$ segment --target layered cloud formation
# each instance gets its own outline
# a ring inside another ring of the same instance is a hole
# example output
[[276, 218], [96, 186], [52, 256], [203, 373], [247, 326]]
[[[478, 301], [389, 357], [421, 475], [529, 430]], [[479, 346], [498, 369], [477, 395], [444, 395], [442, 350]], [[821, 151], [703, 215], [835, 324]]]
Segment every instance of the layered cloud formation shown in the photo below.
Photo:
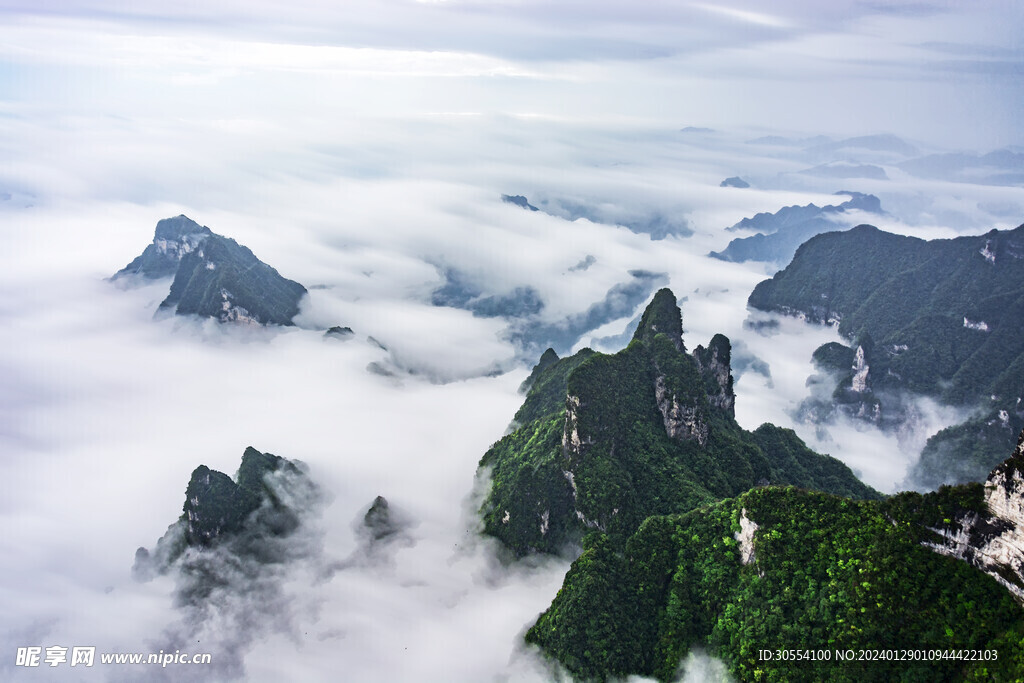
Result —
[[[653, 290], [667, 283], [682, 298], [685, 338], [691, 349], [721, 331], [735, 342], [737, 418], [748, 429], [767, 421], [797, 428], [812, 444], [849, 462], [871, 485], [890, 491], [915, 456], [890, 437], [833, 426], [830, 437], [793, 422], [792, 412], [809, 393], [810, 353], [836, 332], [786, 319], [757, 331], [747, 324], [746, 297], [770, 267], [708, 259], [738, 234], [724, 231], [742, 218], [796, 204], [828, 204], [839, 189], [875, 194], [888, 212], [879, 228], [936, 238], [1018, 225], [1024, 218], [1024, 190], [1000, 173], [923, 173], [910, 161], [939, 154], [1019, 150], [1020, 11], [1009, 1], [961, 8], [944, 3], [776, 2], [770, 12], [751, 4], [473, 2], [207, 3], [120, 3], [80, 0], [54, 9], [30, 2], [0, 2], [0, 221], [0, 477], [4, 479], [0, 649], [2, 678], [38, 681], [41, 671], [12, 666], [18, 646], [94, 646], [105, 652], [155, 652], [198, 637], [194, 651], [212, 653], [217, 678], [329, 680], [342, 670], [353, 680], [549, 680], [553, 674], [518, 637], [556, 593], [568, 563], [504, 566], [475, 534], [473, 474], [480, 456], [504, 432], [521, 399], [515, 390], [544, 347], [616, 349]], [[180, 513], [189, 473], [200, 464], [231, 473], [246, 445], [305, 462], [325, 497], [292, 561], [259, 576], [251, 592], [228, 582], [215, 611], [174, 602], [188, 582], [172, 574], [141, 585], [129, 576], [136, 547], [149, 546]], [[105, 280], [149, 243], [157, 220], [182, 213], [252, 249], [264, 261], [309, 288], [294, 329], [246, 329], [182, 317], [153, 318], [170, 282], [130, 286]], [[379, 494], [409, 518], [401, 539], [371, 562], [353, 525]], [[610, 222], [528, 211], [500, 200], [504, 194], [571, 202]], [[159, 680], [175, 672], [98, 665], [83, 675], [92, 680]], [[655, 241], [624, 226], [657, 215], [693, 232]], [[829, 164], [878, 165], [886, 178], [841, 178], [806, 170]], [[921, 432], [933, 431], [953, 417], [930, 407]], [[355, 332], [344, 344], [321, 336], [334, 324]], [[77, 681], [81, 670], [64, 666], [44, 673]], [[701, 658], [685, 670], [720, 672]], [[719, 187], [739, 175], [751, 188]]]

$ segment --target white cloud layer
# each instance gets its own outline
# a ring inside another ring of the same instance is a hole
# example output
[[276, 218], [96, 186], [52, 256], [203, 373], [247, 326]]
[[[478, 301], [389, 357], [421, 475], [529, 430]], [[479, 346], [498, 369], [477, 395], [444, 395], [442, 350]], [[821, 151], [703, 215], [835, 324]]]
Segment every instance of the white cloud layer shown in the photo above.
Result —
[[[737, 235], [723, 230], [746, 216], [792, 204], [835, 204], [838, 189], [876, 193], [887, 212], [879, 227], [927, 238], [1015, 226], [1024, 214], [1023, 188], [920, 179], [899, 170], [893, 153], [845, 150], [820, 160], [793, 143], [749, 141], [770, 133], [799, 138], [896, 132], [927, 152], [1019, 144], [1019, 11], [996, 1], [985, 12], [941, 2], [873, 8], [865, 3], [776, 3], [770, 16], [749, 2], [716, 9], [684, 3], [316, 3], [112, 3], [83, 0], [52, 5], [12, 1], [0, 5], [0, 362], [0, 477], [5, 481], [0, 546], [0, 678], [37, 681], [41, 672], [11, 666], [17, 646], [94, 645], [105, 651], [148, 651], [182, 621], [172, 577], [136, 585], [129, 574], [136, 547], [150, 546], [179, 514], [190, 472], [200, 463], [233, 474], [246, 445], [306, 462], [329, 498], [318, 525], [323, 548], [286, 567], [272, 582], [282, 616], [244, 644], [209, 623], [199, 630], [215, 661], [236, 647], [251, 680], [331, 680], [344, 671], [353, 680], [549, 680], [553, 674], [519, 638], [560, 587], [566, 561], [503, 568], [470, 530], [475, 463], [506, 428], [521, 400], [515, 390], [526, 372], [512, 322], [430, 304], [446, 266], [467, 275], [486, 297], [530, 286], [544, 302], [531, 330], [577, 321], [640, 270], [663, 275], [682, 303], [688, 348], [725, 332], [748, 357], [748, 368], [736, 381], [738, 420], [748, 429], [770, 420], [814, 439], [789, 413], [807, 394], [810, 352], [835, 332], [784, 319], [778, 336], [762, 336], [744, 327], [746, 297], [769, 267], [707, 259]], [[252, 331], [179, 318], [152, 319], [168, 282], [127, 289], [104, 280], [143, 249], [157, 220], [182, 213], [251, 248], [258, 257], [311, 289], [295, 329]], [[351, 523], [381, 493], [418, 523], [385, 564], [321, 573], [358, 549]], [[682, 220], [695, 234], [656, 241], [618, 226], [567, 220], [501, 203], [501, 193], [568, 199], [629, 219], [657, 214]], [[837, 429], [821, 448], [849, 462], [873, 485], [890, 491], [910, 462], [879, 434]], [[827, 161], [883, 164], [890, 180], [835, 180], [799, 172]], [[581, 333], [577, 347], [623, 332], [640, 304]], [[97, 667], [87, 673], [94, 680], [159, 679], [157, 672]], [[225, 618], [252, 619], [260, 606], [236, 594], [225, 595]], [[348, 324], [357, 334], [347, 342], [322, 339], [320, 328]], [[748, 190], [718, 186], [734, 174], [752, 183]], [[79, 672], [59, 667], [45, 672], [76, 681]], [[953, 418], [931, 410], [927, 430]], [[366, 372], [371, 363], [394, 376]]]

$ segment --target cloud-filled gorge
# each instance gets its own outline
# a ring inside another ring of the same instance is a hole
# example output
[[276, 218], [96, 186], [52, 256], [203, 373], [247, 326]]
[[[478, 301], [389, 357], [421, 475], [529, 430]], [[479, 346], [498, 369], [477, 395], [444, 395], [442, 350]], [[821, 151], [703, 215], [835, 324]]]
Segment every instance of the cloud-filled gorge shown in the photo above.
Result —
[[[878, 196], [884, 214], [849, 213], [840, 220], [929, 239], [1011, 228], [1024, 221], [1024, 161], [1018, 124], [1021, 12], [1006, 2], [971, 10], [930, 2], [887, 8], [856, 2], [784, 2], [768, 14], [745, 4], [676, 3], [628, 10], [618, 4], [417, 2], [303, 3], [292, 12], [222, 0], [185, 13], [147, 2], [131, 13], [91, 0], [46, 13], [18, 1], [0, 7], [0, 223], [0, 472], [2, 495], [0, 676], [6, 680], [166, 680], [541, 681], [562, 675], [521, 637], [558, 592], [570, 560], [555, 558], [510, 562], [480, 533], [478, 460], [506, 431], [523, 397], [516, 391], [544, 350], [621, 349], [655, 290], [668, 285], [680, 299], [686, 345], [692, 349], [720, 332], [732, 339], [737, 421], [747, 430], [767, 421], [795, 429], [813, 449], [841, 458], [870, 485], [888, 494], [901, 485], [927, 436], [962, 419], [973, 406], [949, 408], [922, 397], [913, 433], [896, 436], [850, 421], [819, 427], [798, 421], [816, 347], [840, 339], [835, 329], [747, 309], [747, 296], [782, 264], [720, 261], [707, 256], [748, 233], [725, 231], [745, 217], [794, 205], [839, 203], [833, 193], [853, 190]], [[108, 280], [151, 242], [156, 221], [181, 214], [239, 243], [308, 290], [292, 327], [255, 327], [156, 313], [172, 281]], [[151, 548], [181, 514], [185, 488], [199, 464], [233, 476], [247, 446], [302, 463], [311, 482], [297, 532], [268, 540], [273, 559], [220, 549], [139, 582], [131, 576], [137, 548]], [[17, 648], [50, 645], [110, 652], [210, 652], [213, 663], [197, 674], [173, 666], [16, 667]], [[399, 523], [395, 534], [374, 541], [361, 522], [377, 496], [385, 496]], [[720, 663], [695, 653], [683, 665], [690, 677], [722, 675]], [[352, 328], [348, 339], [323, 337], [332, 325]], [[539, 212], [501, 199], [522, 195]], [[722, 186], [735, 175], [751, 187]]]

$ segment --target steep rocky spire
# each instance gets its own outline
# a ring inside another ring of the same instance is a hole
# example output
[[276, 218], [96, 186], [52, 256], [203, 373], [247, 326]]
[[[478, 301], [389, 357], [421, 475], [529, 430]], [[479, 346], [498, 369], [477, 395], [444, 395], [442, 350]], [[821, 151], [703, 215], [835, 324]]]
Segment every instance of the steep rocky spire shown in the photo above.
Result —
[[643, 314], [633, 339], [642, 341], [646, 344], [650, 342], [656, 334], [665, 333], [679, 351], [686, 351], [682, 339], [682, 316], [675, 296], [669, 288], [662, 288], [655, 295]]

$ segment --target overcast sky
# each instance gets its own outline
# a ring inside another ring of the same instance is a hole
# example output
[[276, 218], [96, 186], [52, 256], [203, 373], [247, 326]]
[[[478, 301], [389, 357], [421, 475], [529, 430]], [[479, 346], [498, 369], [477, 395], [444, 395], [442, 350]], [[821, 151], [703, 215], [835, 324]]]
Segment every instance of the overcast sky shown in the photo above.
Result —
[[0, 96], [17, 113], [36, 106], [72, 106], [76, 112], [150, 117], [220, 115], [257, 119], [275, 114], [404, 116], [427, 113], [481, 113], [556, 117], [576, 121], [622, 121], [714, 127], [756, 126], [833, 134], [897, 133], [952, 147], [998, 146], [1023, 142], [1015, 116], [1021, 105], [1021, 7], [1014, 0], [887, 2], [840, 0], [828, 3], [793, 1], [767, 3], [475, 1], [235, 2], [4, 1], [2, 7]]
[[[737, 373], [737, 417], [750, 430], [766, 420], [793, 427], [791, 412], [806, 395], [811, 351], [837, 333], [786, 319], [773, 337], [745, 329], [747, 295], [773, 267], [709, 260], [736, 235], [724, 229], [747, 216], [793, 204], [836, 204], [839, 189], [875, 193], [888, 213], [869, 217], [882, 228], [927, 238], [1017, 226], [1024, 215], [1022, 187], [912, 177], [894, 165], [904, 157], [882, 149], [819, 159], [786, 144], [749, 145], [751, 138], [897, 134], [925, 153], [1022, 145], [1023, 12], [1018, 2], [533, 2], [529, 1], [163, 2], [0, 0], [0, 412], [0, 522], [8, 531], [0, 540], [0, 677], [42, 681], [49, 672], [11, 668], [17, 646], [95, 645], [114, 652], [164, 648], [168, 633], [200, 636], [222, 664], [234, 655], [253, 680], [330, 679], [342, 661], [355, 680], [543, 680], [551, 674], [518, 638], [559, 588], [567, 561], [503, 569], [471, 532], [475, 463], [506, 428], [521, 400], [515, 391], [531, 364], [506, 321], [430, 304], [447, 268], [491, 296], [530, 286], [545, 305], [524, 329], [567, 332], [591, 320], [575, 348], [621, 334], [642, 307], [643, 288], [668, 283], [682, 302], [688, 348], [722, 331], [734, 340], [736, 361], [768, 371]], [[189, 473], [200, 463], [232, 474], [246, 445], [305, 461], [328, 495], [295, 565], [263, 577], [264, 593], [226, 587], [218, 616], [198, 624], [174, 605], [174, 578], [139, 586], [129, 576], [136, 547], [151, 546], [180, 513]], [[157, 220], [182, 213], [249, 247], [264, 261], [310, 288], [295, 329], [251, 332], [179, 318], [153, 319], [169, 282], [124, 289], [105, 281], [149, 244]], [[379, 565], [355, 565], [324, 580], [324, 571], [357, 550], [351, 523], [381, 493], [416, 520], [411, 539]], [[845, 459], [872, 485], [893, 491], [913, 457], [887, 437], [845, 426], [813, 445]], [[530, 212], [499, 201], [502, 193], [570, 200], [631, 221], [667, 217], [693, 234], [656, 241], [621, 227]], [[836, 160], [886, 165], [888, 179], [836, 179], [804, 173], [809, 166]], [[928, 404], [918, 438], [956, 419]], [[356, 330], [350, 342], [324, 342], [318, 329], [339, 323]], [[155, 673], [92, 671], [94, 679], [135, 680]], [[718, 187], [733, 174], [752, 181], [750, 190]], [[217, 624], [250, 624], [246, 638]], [[280, 618], [264, 619], [269, 595]]]

